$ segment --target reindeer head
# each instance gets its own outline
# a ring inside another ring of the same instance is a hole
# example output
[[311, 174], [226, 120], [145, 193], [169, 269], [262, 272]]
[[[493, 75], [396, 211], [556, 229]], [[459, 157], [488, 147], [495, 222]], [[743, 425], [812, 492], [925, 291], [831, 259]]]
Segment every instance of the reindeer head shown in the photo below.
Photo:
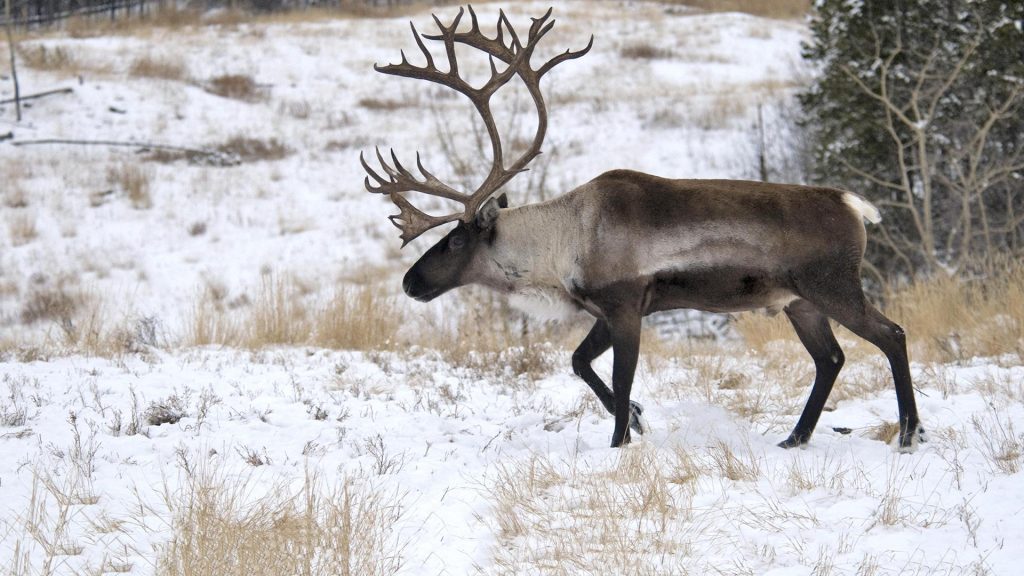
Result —
[[[533, 20], [524, 46], [503, 12], [499, 13], [495, 38], [486, 37], [480, 30], [475, 12], [469, 7], [471, 25], [468, 31], [457, 31], [464, 12], [461, 8], [451, 24], [446, 26], [434, 15], [439, 34], [421, 36], [411, 24], [415, 40], [426, 61], [424, 67], [410, 64], [403, 51], [401, 63], [373, 67], [382, 73], [424, 80], [448, 87], [468, 97], [481, 117], [491, 142], [492, 164], [488, 175], [475, 191], [467, 193], [445, 184], [424, 168], [418, 153], [416, 161], [421, 177], [417, 177], [402, 165], [393, 151], [390, 164], [378, 149], [377, 156], [383, 175], [371, 168], [361, 154], [360, 160], [367, 174], [365, 185], [369, 192], [387, 194], [401, 212], [388, 218], [400, 229], [404, 246], [427, 230], [451, 222], [459, 222], [453, 230], [425, 253], [407, 273], [402, 284], [407, 295], [422, 301], [428, 301], [451, 289], [474, 281], [468, 273], [481, 247], [488, 245], [493, 237], [499, 208], [507, 207], [507, 200], [488, 200], [540, 153], [547, 126], [547, 111], [540, 88], [540, 78], [558, 64], [587, 54], [593, 43], [593, 36], [585, 49], [576, 52], [566, 51], [535, 69], [529, 63], [538, 42], [553, 28], [554, 21], [549, 21], [552, 10]], [[501, 138], [491, 112], [490, 97], [515, 76], [522, 81], [536, 106], [538, 118], [537, 131], [528, 149], [506, 167]], [[474, 88], [460, 76], [455, 48], [458, 42], [488, 54], [492, 76], [482, 87]], [[442, 216], [429, 215], [413, 206], [403, 193], [418, 192], [451, 200], [463, 205], [464, 211]], [[423, 42], [423, 37], [443, 43], [449, 65], [447, 73], [436, 68], [432, 55]]]

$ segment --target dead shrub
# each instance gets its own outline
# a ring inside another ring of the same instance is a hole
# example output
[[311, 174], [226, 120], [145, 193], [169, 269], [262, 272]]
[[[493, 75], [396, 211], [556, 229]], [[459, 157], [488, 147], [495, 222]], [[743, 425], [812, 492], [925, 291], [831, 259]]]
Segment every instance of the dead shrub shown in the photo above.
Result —
[[222, 97], [249, 102], [255, 102], [261, 100], [265, 97], [264, 92], [251, 76], [242, 74], [225, 74], [213, 78], [207, 81], [204, 87], [206, 91]]
[[187, 412], [185, 404], [181, 397], [173, 393], [170, 397], [151, 403], [143, 415], [145, 422], [152, 426], [159, 426], [165, 424], [174, 424], [178, 422], [183, 418], [187, 416]]
[[136, 77], [159, 79], [175, 81], [184, 81], [188, 79], [188, 73], [186, 68], [183, 63], [164, 58], [160, 58], [147, 55], [134, 59], [129, 68], [129, 74]]
[[55, 321], [61, 323], [69, 323], [80, 307], [84, 304], [85, 298], [82, 293], [70, 289], [61, 284], [54, 287], [35, 288], [31, 291], [21, 309], [20, 317], [23, 324], [32, 324], [47, 321]]

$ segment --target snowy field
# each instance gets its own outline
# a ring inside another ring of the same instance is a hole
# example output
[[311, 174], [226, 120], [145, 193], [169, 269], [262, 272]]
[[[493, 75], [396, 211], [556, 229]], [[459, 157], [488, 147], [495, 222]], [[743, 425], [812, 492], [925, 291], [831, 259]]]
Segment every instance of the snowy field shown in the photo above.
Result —
[[[653, 430], [622, 451], [608, 448], [613, 423], [568, 365], [573, 343], [588, 326], [583, 317], [555, 329], [504, 318], [501, 304], [475, 293], [454, 293], [422, 306], [400, 296], [400, 275], [437, 233], [400, 250], [398, 232], [385, 219], [395, 208], [363, 190], [359, 153], [392, 146], [403, 160], [421, 150], [426, 165], [443, 179], [470, 184], [484, 172], [468, 106], [434, 86], [374, 73], [371, 65], [418, 54], [407, 23], [430, 32], [429, 10], [394, 19], [316, 18], [136, 30], [103, 36], [55, 34], [20, 41], [22, 93], [70, 87], [74, 92], [35, 100], [17, 124], [11, 106], [0, 106], [0, 171], [0, 569], [3, 574], [819, 574], [1016, 574], [1023, 560], [1024, 370], [1017, 354], [911, 365], [928, 442], [903, 455], [891, 448], [896, 402], [885, 360], [866, 343], [844, 339], [847, 363], [809, 447], [786, 451], [776, 447], [796, 421], [813, 377], [813, 365], [795, 339], [766, 343], [663, 340], [647, 331], [634, 391]], [[671, 177], [757, 178], [760, 108], [773, 177], [784, 179], [788, 170], [780, 127], [792, 95], [810, 75], [799, 60], [804, 24], [634, 2], [559, 2], [539, 59], [596, 39], [589, 55], [557, 67], [544, 84], [551, 115], [544, 156], [508, 187], [513, 204], [558, 195], [610, 168], [627, 167]], [[548, 3], [476, 4], [482, 23], [494, 22], [500, 6], [522, 32]], [[532, 135], [532, 115], [522, 92], [506, 98], [499, 121], [514, 134]], [[218, 151], [218, 156], [131, 147], [29, 144], [44, 139], [130, 141]], [[10, 81], [0, 77], [0, 101], [12, 96]], [[610, 354], [596, 362], [600, 374], [610, 372]], [[495, 322], [506, 336], [488, 336]], [[446, 21], [456, 8], [436, 10]]]

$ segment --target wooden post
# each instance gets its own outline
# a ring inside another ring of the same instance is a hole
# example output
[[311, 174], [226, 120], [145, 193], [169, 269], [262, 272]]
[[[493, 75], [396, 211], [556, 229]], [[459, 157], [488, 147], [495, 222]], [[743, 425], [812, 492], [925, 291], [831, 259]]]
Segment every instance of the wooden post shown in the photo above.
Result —
[[759, 174], [761, 182], [768, 182], [768, 172], [766, 154], [766, 144], [765, 131], [763, 117], [763, 105], [759, 102], [757, 109], [758, 143]]
[[12, 79], [14, 87], [14, 98], [17, 122], [21, 122], [22, 117], [21, 113], [20, 90], [17, 76], [15, 46], [11, 29], [12, 25], [11, 18], [11, 2], [14, 0], [5, 0], [5, 28], [10, 58], [10, 64]]

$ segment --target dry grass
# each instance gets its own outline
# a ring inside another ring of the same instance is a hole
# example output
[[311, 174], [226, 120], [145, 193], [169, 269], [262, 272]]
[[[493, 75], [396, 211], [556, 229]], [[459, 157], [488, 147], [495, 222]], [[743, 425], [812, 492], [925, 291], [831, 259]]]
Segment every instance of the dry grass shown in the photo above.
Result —
[[20, 317], [22, 323], [27, 324], [50, 321], [61, 323], [69, 323], [79, 310], [84, 306], [88, 299], [84, 293], [63, 283], [58, 283], [54, 286], [45, 286], [33, 289], [28, 295], [22, 306]]
[[701, 538], [702, 523], [693, 506], [696, 482], [708, 472], [685, 450], [656, 450], [643, 444], [617, 451], [614, 462], [596, 467], [579, 461], [557, 465], [541, 456], [512, 464], [502, 464], [488, 487], [494, 508], [491, 529], [498, 541], [494, 549], [496, 574], [515, 574], [539, 572], [547, 574], [664, 574], [666, 559], [687, 556], [695, 539]]
[[128, 71], [130, 75], [137, 77], [175, 81], [186, 81], [190, 78], [186, 67], [182, 62], [168, 59], [165, 57], [157, 57], [146, 55], [134, 59], [130, 65]]
[[[401, 545], [393, 531], [401, 516], [401, 498], [385, 491], [363, 489], [348, 479], [330, 488], [313, 472], [307, 470], [301, 490], [293, 494], [283, 487], [258, 491], [248, 478], [232, 478], [221, 471], [202, 465], [192, 465], [184, 475], [184, 485], [177, 491], [166, 490], [164, 500], [173, 517], [171, 539], [156, 562], [158, 576], [180, 576], [198, 574], [253, 576], [361, 574], [382, 575], [397, 573], [402, 566]], [[265, 494], [254, 498], [253, 493]]]
[[486, 290], [475, 288], [463, 288], [460, 297], [462, 305], [454, 328], [435, 328], [421, 343], [425, 346], [437, 348], [449, 363], [495, 377], [525, 375], [531, 380], [551, 373], [556, 368], [556, 351], [570, 342], [575, 346], [583, 337], [572, 323], [547, 324], [527, 317], [511, 308], [505, 299]]
[[620, 50], [620, 57], [628, 59], [646, 60], [667, 59], [672, 58], [673, 54], [672, 50], [659, 45], [647, 42], [641, 42], [623, 46]]
[[401, 100], [372, 97], [360, 98], [357, 103], [359, 106], [372, 111], [392, 111], [404, 108], [414, 107], [419, 105], [418, 100]]
[[303, 343], [308, 340], [311, 334], [309, 315], [302, 301], [302, 287], [294, 277], [264, 274], [257, 290], [245, 324], [248, 332], [244, 343], [251, 348], [260, 348], [270, 345]]
[[204, 87], [208, 92], [222, 97], [249, 102], [256, 102], [264, 99], [265, 93], [250, 75], [238, 74], [227, 74], [215, 77], [207, 81]]
[[16, 209], [25, 208], [29, 206], [28, 195], [20, 181], [18, 179], [20, 175], [14, 174], [10, 174], [6, 176], [12, 179], [9, 184], [3, 195], [3, 203], [7, 208]]
[[[88, 38], [115, 35], [144, 34], [156, 28], [177, 29], [203, 24], [203, 11], [194, 8], [178, 7], [171, 3], [162, 7], [152, 6], [147, 8], [147, 13], [142, 17], [119, 18], [114, 20], [84, 16], [73, 16], [64, 22], [62, 29], [71, 38]], [[241, 17], [237, 11], [219, 11], [234, 13]]]
[[979, 356], [993, 357], [1008, 353], [1024, 356], [1024, 262], [1009, 260], [995, 266], [992, 272], [976, 279], [964, 280], [951, 277], [938, 277], [918, 282], [898, 290], [891, 296], [886, 311], [907, 330], [915, 360], [960, 361]]
[[77, 71], [79, 65], [75, 58], [68, 49], [60, 46], [52, 48], [43, 45], [38, 46], [29, 46], [18, 49], [19, 63], [33, 69], [72, 74]]
[[405, 323], [405, 315], [393, 298], [387, 296], [379, 285], [354, 285], [338, 289], [326, 303], [311, 301], [311, 287], [289, 275], [264, 274], [251, 297], [244, 295], [229, 299], [225, 290], [209, 285], [198, 298], [187, 321], [186, 343], [190, 345], [239, 345], [255, 349], [276, 345], [312, 344], [329, 348], [364, 350], [392, 350], [404, 342], [399, 335]]
[[315, 344], [330, 348], [361, 350], [394, 349], [398, 344], [400, 331], [404, 325], [404, 312], [393, 299], [385, 294], [382, 287], [370, 285], [339, 289], [323, 309], [316, 316], [313, 340]]
[[669, 0], [669, 3], [689, 5], [710, 12], [743, 12], [762, 17], [781, 19], [800, 19], [806, 16], [811, 10], [812, 4], [811, 0]]
[[214, 286], [207, 285], [197, 298], [190, 312], [186, 325], [185, 344], [197, 346], [216, 345], [237, 345], [242, 339], [242, 326], [236, 318], [236, 314], [230, 312], [231, 303], [226, 300], [226, 293]]
[[19, 209], [7, 212], [7, 227], [11, 245], [16, 247], [28, 244], [35, 240], [39, 234], [35, 212]]
[[153, 177], [151, 171], [137, 164], [124, 163], [107, 169], [107, 181], [110, 186], [119, 191], [127, 198], [132, 208], [139, 210], [152, 208], [153, 202], [150, 190], [150, 185]]
[[242, 162], [271, 161], [283, 159], [292, 153], [291, 149], [283, 143], [274, 138], [267, 140], [241, 136], [235, 136], [214, 149], [220, 153], [237, 159]]

